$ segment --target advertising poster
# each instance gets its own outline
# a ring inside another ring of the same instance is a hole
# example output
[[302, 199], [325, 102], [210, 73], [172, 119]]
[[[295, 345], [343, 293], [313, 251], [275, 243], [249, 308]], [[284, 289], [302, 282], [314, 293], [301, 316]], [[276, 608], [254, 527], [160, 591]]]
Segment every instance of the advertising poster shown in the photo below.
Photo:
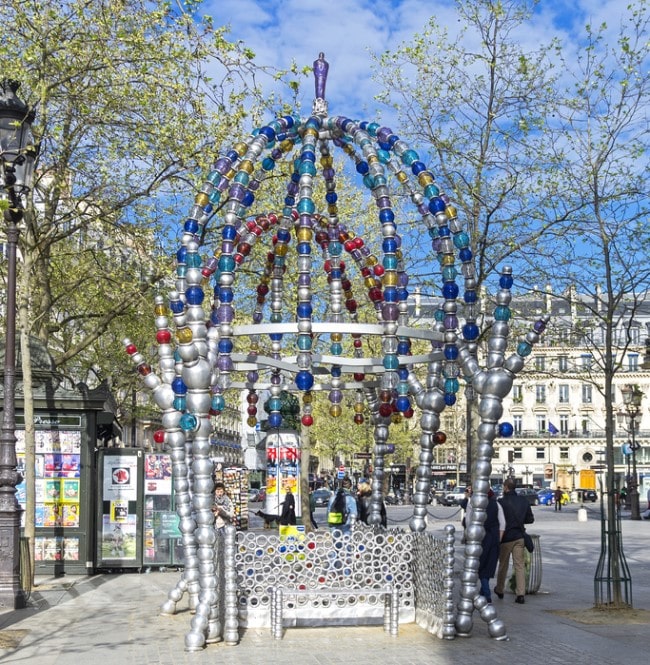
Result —
[[137, 457], [131, 455], [127, 456], [104, 456], [103, 491], [103, 496], [104, 500], [116, 500], [121, 499], [127, 501], [137, 501], [137, 469], [138, 461]]
[[128, 518], [128, 501], [119, 500], [115, 501], [111, 501], [110, 507], [111, 515], [110, 513], [111, 522], [122, 523], [127, 522]]
[[144, 492], [148, 495], [171, 495], [172, 491], [172, 467], [171, 456], [167, 454], [147, 454], [145, 457], [145, 485]]
[[79, 528], [79, 504], [64, 504], [62, 508], [63, 508], [62, 519], [62, 525], [66, 527]]
[[66, 479], [61, 481], [62, 492], [61, 493], [61, 500], [65, 503], [78, 503], [80, 496], [80, 480], [76, 479]]
[[136, 560], [136, 515], [128, 515], [124, 522], [117, 523], [110, 521], [110, 515], [104, 515], [102, 527], [102, 559], [113, 559]]

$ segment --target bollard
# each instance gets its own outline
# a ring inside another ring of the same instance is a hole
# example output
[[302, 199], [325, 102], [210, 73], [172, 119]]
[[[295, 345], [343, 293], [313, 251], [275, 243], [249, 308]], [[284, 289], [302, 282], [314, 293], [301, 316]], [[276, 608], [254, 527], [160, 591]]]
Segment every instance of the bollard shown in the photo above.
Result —
[[578, 509], [578, 521], [581, 522], [587, 522], [588, 518], [587, 511], [584, 507], [582, 507]]

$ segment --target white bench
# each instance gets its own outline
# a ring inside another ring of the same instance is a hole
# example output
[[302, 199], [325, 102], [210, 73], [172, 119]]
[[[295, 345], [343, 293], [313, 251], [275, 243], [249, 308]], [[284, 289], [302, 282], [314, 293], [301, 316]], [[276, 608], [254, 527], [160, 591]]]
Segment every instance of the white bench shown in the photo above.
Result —
[[[281, 586], [271, 588], [271, 631], [274, 639], [282, 639], [283, 633], [283, 613], [285, 600], [292, 597], [307, 596], [330, 597], [334, 598], [342, 596], [353, 597], [359, 600], [373, 596], [383, 597], [384, 603], [383, 625], [384, 631], [394, 636], [398, 636], [399, 614], [399, 589], [393, 585], [377, 588], [370, 587], [364, 588], [289, 588]], [[324, 617], [319, 617], [318, 621], [322, 623], [328, 620]]]

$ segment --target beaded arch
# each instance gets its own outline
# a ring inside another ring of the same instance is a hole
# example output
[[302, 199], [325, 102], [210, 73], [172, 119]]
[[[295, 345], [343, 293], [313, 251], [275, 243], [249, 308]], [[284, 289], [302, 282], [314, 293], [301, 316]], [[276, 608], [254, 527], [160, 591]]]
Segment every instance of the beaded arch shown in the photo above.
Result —
[[[544, 329], [546, 319], [537, 321], [510, 357], [505, 356], [509, 329], [512, 270], [502, 269], [484, 368], [477, 360], [479, 302], [470, 238], [461, 225], [455, 208], [415, 151], [389, 128], [340, 116], [329, 117], [325, 94], [328, 66], [322, 53], [314, 63], [316, 96], [310, 116], [304, 120], [290, 114], [276, 118], [218, 156], [183, 224], [176, 260], [175, 289], [154, 304], [159, 369], [155, 371], [129, 339], [124, 345], [163, 415], [159, 438], [172, 453], [176, 496], [186, 564], [182, 581], [170, 596], [170, 603], [187, 589], [196, 615], [185, 643], [188, 650], [198, 649], [224, 628], [214, 623], [214, 550], [216, 539], [211, 511], [212, 471], [209, 456], [210, 418], [223, 411], [227, 391], [247, 391], [249, 424], [257, 418], [259, 390], [268, 390], [268, 422], [271, 429], [282, 427], [281, 392], [287, 390], [302, 393], [302, 425], [313, 425], [312, 392], [328, 390], [331, 415], [339, 416], [344, 391], [355, 391], [355, 407], [367, 403], [375, 430], [370, 523], [379, 526], [389, 426], [394, 412], [412, 418], [415, 404], [419, 412], [420, 446], [410, 530], [425, 531], [434, 446], [445, 440], [439, 429], [441, 411], [455, 403], [461, 376], [479, 396], [478, 454], [472, 472], [475, 493], [456, 628], [457, 634], [470, 633], [473, 609], [478, 609], [492, 636], [503, 640], [506, 631], [491, 605], [481, 602], [476, 582], [494, 439], [512, 433], [511, 425], [501, 422], [502, 401]], [[389, 182], [391, 178], [407, 194], [431, 240], [441, 274], [441, 302], [430, 330], [408, 326], [408, 278]], [[339, 217], [333, 149], [340, 149], [353, 163], [356, 172], [375, 203], [382, 253], [375, 258], [364, 239]], [[254, 296], [256, 301], [250, 325], [235, 324], [238, 268], [245, 265], [255, 245], [271, 237], [273, 242]], [[279, 162], [295, 154], [283, 204], [277, 213], [255, 213], [256, 195]], [[366, 297], [375, 310], [376, 322], [361, 323], [343, 254], [350, 256], [362, 276]], [[316, 250], [320, 250], [328, 284], [326, 321], [316, 321], [312, 285]], [[297, 274], [294, 312], [284, 312], [286, 262], [294, 238]], [[201, 256], [204, 230], [216, 218], [221, 238], [210, 259]], [[364, 357], [361, 340], [365, 335], [376, 335], [382, 344], [380, 357]], [[329, 354], [313, 349], [314, 335], [329, 335]], [[429, 352], [415, 356], [410, 345], [415, 338], [428, 342]], [[325, 200], [315, 200], [318, 165], [324, 182]], [[352, 337], [353, 355], [343, 355], [343, 335]], [[295, 340], [291, 355], [282, 355], [285, 336]], [[270, 351], [262, 354], [262, 336], [269, 336]], [[208, 313], [204, 306], [208, 287], [213, 287]], [[423, 381], [415, 372], [418, 366], [427, 367]]]

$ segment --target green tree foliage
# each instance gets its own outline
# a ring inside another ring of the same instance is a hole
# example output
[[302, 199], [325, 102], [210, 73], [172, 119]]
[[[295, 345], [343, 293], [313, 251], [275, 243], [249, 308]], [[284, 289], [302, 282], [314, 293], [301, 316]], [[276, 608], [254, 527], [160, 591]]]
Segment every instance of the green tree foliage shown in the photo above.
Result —
[[0, 30], [0, 68], [3, 76], [21, 81], [20, 95], [36, 110], [35, 136], [40, 143], [33, 205], [21, 237], [21, 253], [29, 256], [30, 272], [22, 276], [20, 298], [29, 315], [23, 319], [32, 334], [47, 342], [59, 370], [76, 381], [108, 378], [119, 384], [133, 373], [120, 371], [120, 341], [125, 335], [145, 340], [141, 310], [150, 326], [152, 293], [163, 275], [171, 275], [172, 261], [164, 256], [166, 233], [191, 204], [193, 189], [228, 138], [243, 134], [242, 125], [260, 109], [253, 85], [256, 68], [247, 48], [227, 42], [225, 29], [214, 29], [209, 18], [199, 18], [200, 3], [181, 3], [110, 0], [76, 0], [54, 4], [38, 0], [10, 0], [3, 5], [3, 21]]

